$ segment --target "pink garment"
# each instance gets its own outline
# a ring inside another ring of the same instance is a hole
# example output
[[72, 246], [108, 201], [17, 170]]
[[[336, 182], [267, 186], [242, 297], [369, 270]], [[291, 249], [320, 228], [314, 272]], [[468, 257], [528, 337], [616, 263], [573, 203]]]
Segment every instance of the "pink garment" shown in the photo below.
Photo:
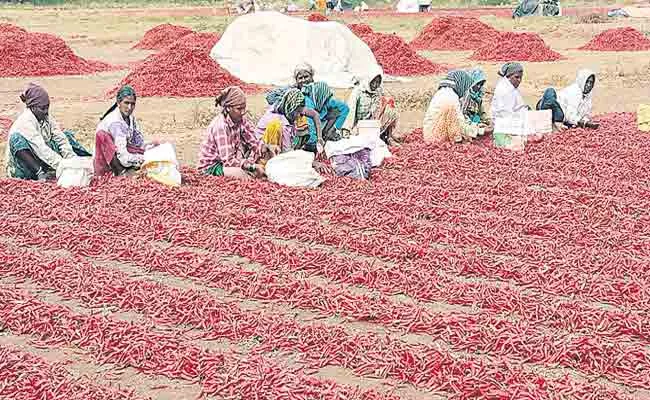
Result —
[[[117, 151], [112, 135], [105, 131], [97, 131], [95, 141], [94, 172], [95, 176], [99, 176], [113, 173], [110, 166], [110, 163], [116, 155]], [[127, 146], [128, 153], [139, 154], [143, 154], [145, 149], [136, 146]]]
[[255, 132], [257, 138], [261, 141], [268, 124], [274, 120], [279, 120], [282, 127], [281, 151], [285, 152], [293, 150], [293, 139], [296, 134], [296, 130], [293, 124], [289, 123], [285, 116], [279, 113], [274, 112], [274, 107], [272, 106], [267, 109], [258, 122]]

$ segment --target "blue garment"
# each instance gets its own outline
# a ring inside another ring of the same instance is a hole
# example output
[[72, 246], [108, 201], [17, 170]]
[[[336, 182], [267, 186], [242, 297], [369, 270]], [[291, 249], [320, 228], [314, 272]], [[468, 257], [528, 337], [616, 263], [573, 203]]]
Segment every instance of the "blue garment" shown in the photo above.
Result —
[[556, 91], [552, 88], [547, 88], [544, 92], [542, 97], [537, 104], [536, 109], [539, 110], [547, 110], [547, 109], [552, 111], [552, 121], [555, 122], [560, 123], [564, 122], [565, 117], [562, 109], [559, 103], [558, 103]]
[[[35, 172], [29, 169], [20, 159], [15, 156], [17, 152], [25, 150], [32, 152], [32, 148], [26, 138], [17, 132], [13, 132], [9, 138], [7, 145], [9, 146], [11, 156], [15, 165], [15, 173], [12, 177], [21, 179], [32, 180], [36, 180], [37, 178]], [[76, 140], [72, 131], [67, 130], [63, 132], [76, 155], [83, 157], [89, 157], [93, 155], [89, 152]], [[46, 141], [46, 145], [59, 154], [62, 152], [59, 146], [53, 139], [49, 141]], [[46, 165], [35, 156], [34, 157], [42, 163], [44, 168], [48, 169]]]
[[[327, 115], [330, 110], [334, 110], [338, 112], [338, 115], [333, 126], [337, 129], [341, 129], [349, 113], [349, 108], [346, 103], [330, 96], [330, 98], [321, 110], [317, 110], [313, 99], [309, 96], [305, 96], [305, 104], [306, 108], [312, 109], [318, 112], [320, 116], [321, 124], [325, 124]], [[310, 137], [308, 143], [311, 144], [315, 144], [317, 140], [317, 135], [314, 121], [310, 118], [308, 118], [309, 131]]]

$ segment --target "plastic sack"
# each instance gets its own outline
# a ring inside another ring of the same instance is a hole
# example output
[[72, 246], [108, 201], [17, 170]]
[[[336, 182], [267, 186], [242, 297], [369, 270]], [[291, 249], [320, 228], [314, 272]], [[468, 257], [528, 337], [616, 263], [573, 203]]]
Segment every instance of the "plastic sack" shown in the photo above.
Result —
[[354, 153], [348, 154], [336, 155], [331, 158], [331, 163], [337, 176], [344, 176], [359, 179], [369, 179], [371, 171], [371, 164], [370, 149], [364, 148]]
[[650, 132], [650, 105], [646, 104], [639, 104], [637, 112], [637, 118], [638, 130], [646, 132]]
[[162, 184], [172, 187], [177, 187], [181, 185], [182, 180], [181, 175], [178, 169], [178, 163], [174, 146], [169, 143], [165, 143], [146, 150], [144, 151], [144, 161], [141, 167], [141, 171], [150, 179]]
[[313, 169], [314, 153], [301, 150], [296, 150], [279, 154], [267, 161], [265, 168], [265, 172], [269, 181], [282, 185], [292, 187], [299, 187], [316, 188], [326, 180]]
[[56, 171], [57, 183], [58, 186], [66, 188], [71, 187], [85, 187], [89, 185], [91, 181], [94, 172], [93, 159], [92, 157], [73, 157], [71, 158], [63, 159], [59, 164]]
[[370, 135], [360, 134], [358, 135], [336, 141], [327, 141], [325, 145], [325, 155], [330, 159], [335, 156], [353, 154], [361, 150], [366, 149], [370, 150], [370, 155], [369, 155], [372, 167], [376, 167], [381, 165], [385, 158], [391, 157], [392, 155], [385, 142], [380, 139], [378, 135]]
[[494, 122], [495, 123], [494, 132], [497, 133], [518, 136], [529, 136], [534, 135], [538, 136], [548, 134], [552, 132], [552, 114], [551, 110], [543, 110], [537, 111], [523, 110], [519, 112], [512, 113], [507, 116], [496, 118]]

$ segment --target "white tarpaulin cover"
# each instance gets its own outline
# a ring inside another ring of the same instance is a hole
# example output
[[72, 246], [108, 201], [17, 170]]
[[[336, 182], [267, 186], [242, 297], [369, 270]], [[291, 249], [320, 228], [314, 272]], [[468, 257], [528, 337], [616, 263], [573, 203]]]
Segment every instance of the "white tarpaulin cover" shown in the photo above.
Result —
[[397, 12], [404, 13], [415, 13], [419, 12], [419, 7], [418, 0], [400, 0], [397, 5], [396, 8]]
[[337, 22], [310, 22], [301, 18], [290, 17], [277, 12], [265, 11], [238, 17], [230, 24], [209, 55], [224, 68], [244, 82], [266, 85], [287, 85], [293, 83], [293, 73], [296, 65], [306, 62], [312, 65], [315, 71], [315, 80], [327, 82], [331, 86], [337, 88], [347, 88], [352, 86], [355, 78], [364, 78], [375, 73], [380, 73], [381, 69], [368, 46], [344, 25]]

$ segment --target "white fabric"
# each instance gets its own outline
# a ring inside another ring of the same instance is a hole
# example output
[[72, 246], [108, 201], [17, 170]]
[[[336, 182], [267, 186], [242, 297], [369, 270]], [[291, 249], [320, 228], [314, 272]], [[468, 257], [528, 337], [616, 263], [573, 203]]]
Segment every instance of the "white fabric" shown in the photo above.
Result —
[[94, 172], [93, 159], [92, 157], [75, 157], [77, 156], [61, 160], [56, 171], [57, 181], [57, 185], [64, 188], [75, 187], [87, 187], [90, 183]]
[[180, 172], [178, 170], [178, 163], [174, 146], [170, 143], [164, 143], [144, 151], [144, 162], [141, 168], [145, 173], [147, 177], [157, 182], [174, 187], [180, 186], [182, 180]]
[[551, 110], [542, 110], [538, 111], [524, 110], [519, 111], [495, 119], [494, 132], [501, 134], [506, 134], [516, 136], [526, 136], [547, 134], [552, 132], [552, 114]]
[[491, 105], [491, 116], [494, 121], [496, 118], [507, 117], [511, 114], [528, 108], [519, 90], [513, 86], [509, 79], [502, 77], [497, 83]]
[[397, 5], [396, 8], [397, 12], [402, 13], [415, 13], [419, 12], [419, 1], [417, 0], [400, 0]]
[[594, 89], [592, 89], [590, 93], [585, 96], [583, 93], [586, 82], [590, 76], [595, 75], [591, 70], [583, 69], [578, 71], [576, 81], [571, 85], [561, 90], [557, 94], [557, 99], [564, 113], [564, 122], [572, 125], [576, 125], [580, 122], [587, 122], [590, 118], [592, 110], [592, 100]]
[[[53, 117], [49, 116], [47, 120], [40, 123], [30, 109], [26, 108], [11, 126], [8, 133], [8, 139], [16, 132], [25, 138], [29, 144], [35, 156], [55, 171], [62, 159], [72, 157], [75, 155], [65, 135], [61, 130]], [[12, 176], [15, 171], [10, 171], [14, 164], [10, 161], [11, 155], [9, 143], [7, 143], [5, 152], [6, 172], [7, 176]], [[52, 140], [58, 144], [61, 151], [61, 156], [48, 146], [45, 142]]]
[[383, 163], [384, 159], [392, 156], [386, 144], [378, 136], [368, 135], [356, 135], [349, 138], [342, 139], [337, 141], [327, 141], [324, 148], [326, 156], [329, 158], [338, 155], [352, 154], [365, 148], [370, 149], [370, 159], [372, 167], [380, 166]]
[[431, 141], [433, 137], [433, 130], [440, 114], [443, 109], [449, 106], [453, 106], [462, 125], [462, 123], [466, 120], [460, 107], [460, 98], [452, 88], [444, 87], [438, 90], [433, 96], [426, 111], [423, 123], [423, 136], [426, 141]]
[[321, 185], [326, 180], [313, 169], [314, 153], [301, 150], [293, 151], [282, 153], [274, 157], [267, 162], [265, 168], [265, 172], [269, 181], [285, 186], [315, 188]]
[[353, 85], [355, 76], [366, 76], [375, 72], [381, 74], [381, 69], [369, 47], [344, 25], [337, 22], [310, 22], [302, 18], [295, 18], [277, 12], [265, 11], [238, 17], [229, 26], [211, 51], [210, 56], [224, 68], [243, 81], [256, 84], [281, 86], [295, 83], [293, 73], [296, 65], [305, 61], [314, 67], [316, 81], [324, 81], [333, 88], [348, 88]]

